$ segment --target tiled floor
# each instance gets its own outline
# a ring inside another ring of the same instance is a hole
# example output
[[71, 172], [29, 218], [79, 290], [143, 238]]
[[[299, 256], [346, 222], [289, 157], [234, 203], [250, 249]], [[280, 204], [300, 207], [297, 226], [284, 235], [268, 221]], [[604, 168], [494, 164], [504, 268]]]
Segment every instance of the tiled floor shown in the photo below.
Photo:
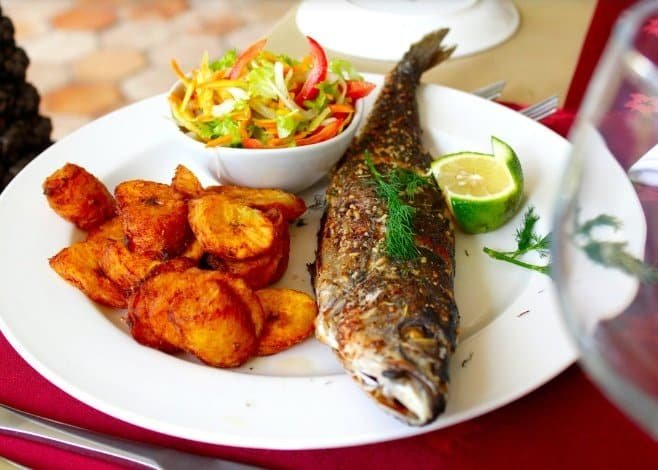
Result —
[[231, 48], [241, 49], [268, 32], [274, 25], [296, 2], [291, 0], [1, 0], [2, 11], [13, 20], [17, 43], [26, 50], [31, 62], [27, 78], [42, 93], [41, 112], [53, 120], [53, 138], [57, 139], [95, 118], [128, 103], [166, 91], [175, 78], [169, 66], [170, 59], [175, 58], [183, 68], [190, 68], [198, 63], [205, 49], [214, 57]]

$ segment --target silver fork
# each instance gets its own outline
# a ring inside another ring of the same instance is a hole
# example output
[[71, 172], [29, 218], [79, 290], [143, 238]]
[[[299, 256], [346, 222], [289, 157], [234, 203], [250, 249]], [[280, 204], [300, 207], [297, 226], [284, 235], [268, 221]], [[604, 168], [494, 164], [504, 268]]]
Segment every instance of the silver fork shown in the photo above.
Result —
[[538, 121], [554, 113], [557, 109], [558, 103], [558, 99], [557, 95], [553, 95], [541, 101], [520, 110], [518, 112], [531, 119]]
[[157, 446], [111, 437], [20, 411], [0, 404], [0, 433], [17, 436], [31, 440], [45, 443], [76, 452], [93, 456], [107, 461], [159, 470], [170, 469], [247, 470], [256, 470], [258, 467], [215, 458], [196, 455]]
[[473, 94], [488, 100], [494, 100], [498, 98], [501, 94], [505, 86], [506, 82], [504, 81], [498, 81], [473, 91], [472, 94]]

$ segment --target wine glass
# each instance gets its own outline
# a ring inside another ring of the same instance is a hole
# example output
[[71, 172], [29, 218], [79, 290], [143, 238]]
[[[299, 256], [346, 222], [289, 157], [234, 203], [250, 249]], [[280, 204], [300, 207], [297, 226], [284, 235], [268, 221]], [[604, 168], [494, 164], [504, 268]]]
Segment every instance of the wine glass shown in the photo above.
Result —
[[564, 318], [581, 354], [581, 365], [601, 387], [604, 393], [654, 438], [658, 438], [658, 13], [658, 0], [638, 3], [620, 17], [590, 84], [571, 135], [572, 155], [567, 165], [556, 207], [553, 230], [552, 269]]

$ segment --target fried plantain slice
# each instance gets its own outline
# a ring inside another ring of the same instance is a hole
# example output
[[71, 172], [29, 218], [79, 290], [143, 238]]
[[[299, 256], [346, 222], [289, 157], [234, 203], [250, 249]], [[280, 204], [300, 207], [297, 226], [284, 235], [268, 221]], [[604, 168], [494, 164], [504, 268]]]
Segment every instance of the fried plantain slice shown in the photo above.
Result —
[[132, 292], [137, 285], [141, 282], [154, 267], [162, 263], [162, 261], [156, 260], [148, 256], [129, 251], [122, 241], [106, 239], [101, 242], [102, 247], [98, 261], [100, 267], [106, 276], [121, 288], [128, 293]]
[[[169, 353], [181, 352], [182, 339], [177, 326], [168, 319], [167, 312], [170, 291], [165, 290], [166, 283], [171, 277], [175, 277], [194, 266], [190, 260], [183, 258], [177, 258], [161, 264], [152, 269], [144, 280], [137, 288], [129, 300], [126, 319], [133, 338], [141, 344]], [[158, 294], [158, 289], [162, 289], [162, 295]]]
[[262, 333], [266, 319], [266, 313], [261, 304], [259, 299], [254, 290], [250, 288], [244, 280], [230, 276], [224, 276], [224, 282], [232, 288], [235, 293], [243, 303], [247, 309], [249, 313], [254, 326], [254, 332], [257, 339]]
[[218, 367], [235, 367], [243, 363], [253, 355], [256, 347], [256, 336], [250, 312], [224, 274], [192, 268], [182, 271], [164, 269], [147, 278], [139, 287], [131, 300], [128, 317], [128, 322], [134, 335], [134, 329], [141, 335], [145, 330], [151, 336], [135, 338], [142, 343], [162, 349], [162, 345], [177, 347], [193, 354], [203, 362]]
[[204, 193], [204, 189], [195, 174], [186, 167], [182, 165], [178, 165], [175, 170], [175, 173], [171, 185], [173, 189], [188, 198], [194, 198], [202, 196]]
[[127, 298], [123, 290], [103, 273], [98, 262], [103, 246], [102, 241], [105, 239], [98, 239], [78, 242], [65, 248], [49, 259], [49, 263], [52, 269], [64, 279], [79, 289], [91, 299], [106, 306], [117, 308], [125, 308], [127, 304]]
[[290, 289], [268, 288], [255, 291], [268, 317], [257, 347], [257, 355], [262, 356], [274, 354], [301, 342], [313, 334], [314, 322], [317, 315], [317, 307], [315, 301], [306, 293]]
[[205, 252], [203, 248], [195, 237], [187, 246], [183, 252], [178, 256], [187, 258], [195, 261], [199, 263], [203, 257]]
[[259, 256], [269, 251], [273, 246], [276, 234], [274, 225], [263, 212], [235, 202], [230, 199], [218, 194], [213, 194], [189, 201], [189, 223], [195, 236], [205, 250], [226, 259], [237, 260], [242, 260]]
[[307, 208], [304, 200], [293, 194], [277, 189], [264, 189], [250, 188], [227, 185], [213, 186], [206, 188], [207, 193], [221, 194], [235, 201], [248, 206], [266, 211], [270, 209], [276, 209], [280, 210], [285, 220], [290, 221], [294, 220], [303, 214]]
[[204, 261], [211, 268], [226, 273], [244, 280], [251, 289], [259, 289], [267, 286], [279, 280], [285, 272], [288, 262], [290, 242], [290, 236], [287, 222], [283, 218], [281, 212], [276, 209], [271, 209], [265, 215], [274, 223], [276, 233], [274, 247], [271, 251], [255, 258], [244, 260], [237, 260], [223, 259], [218, 256], [211, 254], [206, 255]]
[[175, 191], [168, 185], [150, 181], [132, 180], [120, 183], [115, 189], [115, 194], [119, 209], [119, 213], [129, 249], [138, 253], [162, 259], [173, 258], [183, 251], [188, 243], [192, 238], [192, 233], [187, 220], [188, 211], [186, 202], [183, 195]]
[[119, 241], [125, 241], [125, 235], [120, 218], [117, 216], [90, 230], [87, 234], [86, 240], [103, 239], [109, 239]]
[[51, 208], [60, 216], [73, 223], [79, 228], [86, 231], [94, 228], [116, 215], [116, 204], [113, 197], [104, 184], [82, 167], [71, 163], [67, 163], [48, 177], [43, 184], [43, 191]]

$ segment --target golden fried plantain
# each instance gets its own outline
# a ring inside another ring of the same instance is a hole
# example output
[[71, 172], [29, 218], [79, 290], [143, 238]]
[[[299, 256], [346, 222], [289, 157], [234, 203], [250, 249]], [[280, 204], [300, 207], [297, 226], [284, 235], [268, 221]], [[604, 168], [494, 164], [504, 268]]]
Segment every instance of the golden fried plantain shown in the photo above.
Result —
[[183, 271], [167, 270], [149, 276], [138, 288], [130, 303], [128, 321], [134, 336], [136, 330], [141, 336], [145, 331], [150, 335], [134, 337], [141, 343], [156, 347], [177, 347], [193, 354], [205, 363], [219, 367], [234, 367], [243, 363], [253, 355], [257, 341], [250, 312], [241, 298], [227, 281], [227, 277], [220, 273], [192, 268]]
[[43, 191], [51, 208], [60, 216], [73, 223], [82, 230], [91, 230], [116, 215], [116, 203], [110, 192], [97, 178], [78, 165], [67, 163], [48, 177], [43, 184]]
[[183, 251], [193, 236], [187, 220], [187, 205], [183, 195], [175, 191], [168, 185], [149, 181], [132, 180], [123, 182], [116, 187], [115, 194], [119, 209], [119, 213], [129, 249], [138, 253], [162, 259], [173, 258]]
[[294, 220], [303, 214], [306, 210], [306, 205], [304, 200], [293, 194], [277, 189], [258, 189], [227, 185], [221, 186], [212, 186], [205, 189], [207, 193], [221, 194], [235, 201], [251, 207], [266, 211], [270, 209], [276, 209], [280, 210], [285, 220], [290, 221]]
[[280, 211], [272, 209], [265, 214], [274, 224], [276, 232], [274, 246], [271, 251], [257, 257], [245, 260], [235, 260], [225, 259], [209, 253], [205, 258], [206, 264], [213, 269], [230, 274], [244, 280], [251, 289], [259, 289], [267, 286], [279, 280], [284, 273], [287, 266], [289, 254], [290, 238], [287, 222], [283, 218]]
[[106, 276], [129, 294], [147, 275], [154, 267], [163, 262], [144, 255], [130, 251], [121, 241], [106, 239], [101, 242], [102, 248], [98, 262], [100, 267]]
[[87, 234], [86, 240], [90, 240], [102, 238], [120, 241], [125, 241], [125, 235], [120, 218], [116, 216], [91, 230]]
[[189, 201], [189, 223], [197, 239], [201, 244], [205, 251], [212, 253], [226, 259], [241, 260], [256, 257], [267, 253], [273, 246], [275, 239], [276, 231], [273, 223], [263, 212], [235, 202], [221, 195], [213, 194]]
[[230, 276], [224, 276], [223, 279], [226, 284], [229, 285], [234, 292], [239, 298], [247, 309], [249, 313], [254, 326], [254, 332], [257, 338], [261, 336], [266, 319], [266, 313], [262, 306], [258, 297], [255, 293], [244, 280]]
[[193, 198], [202, 196], [204, 193], [204, 189], [197, 177], [186, 167], [182, 165], [178, 165], [175, 170], [175, 173], [171, 185], [173, 189], [188, 198]]
[[53, 270], [58, 273], [61, 277], [75, 286], [93, 300], [101, 304], [117, 308], [124, 308], [127, 304], [127, 298], [123, 290], [103, 273], [99, 264], [104, 239], [96, 239], [76, 243], [65, 248], [49, 259], [49, 263]]
[[187, 246], [183, 252], [178, 256], [187, 258], [196, 261], [197, 265], [203, 257], [205, 252], [203, 248], [195, 237]]
[[303, 341], [311, 335], [314, 329], [314, 322], [317, 315], [317, 307], [315, 301], [306, 293], [290, 289], [267, 288], [255, 291], [266, 313], [267, 319], [257, 349], [257, 355], [262, 356], [277, 353]]
[[[134, 339], [142, 344], [169, 353], [174, 353], [180, 351], [182, 342], [181, 336], [176, 325], [168, 320], [167, 311], [170, 291], [165, 289], [166, 283], [194, 265], [190, 260], [183, 258], [177, 258], [161, 264], [152, 269], [130, 298], [126, 320]], [[162, 289], [162, 295], [158, 295], [158, 289]]]

